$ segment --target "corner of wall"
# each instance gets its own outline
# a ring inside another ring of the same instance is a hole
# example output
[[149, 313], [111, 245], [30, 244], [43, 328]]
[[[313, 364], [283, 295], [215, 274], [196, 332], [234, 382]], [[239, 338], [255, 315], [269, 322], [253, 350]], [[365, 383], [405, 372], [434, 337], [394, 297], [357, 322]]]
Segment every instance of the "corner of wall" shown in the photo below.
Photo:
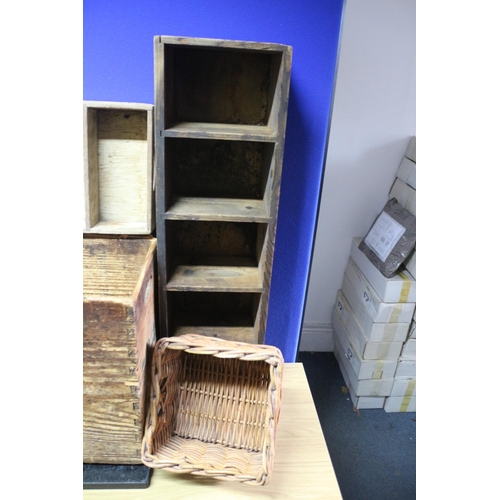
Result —
[[302, 329], [302, 333], [299, 347], [299, 351], [306, 352], [304, 351], [313, 352], [333, 352], [334, 343], [333, 342], [333, 329], [332, 324], [304, 323]]

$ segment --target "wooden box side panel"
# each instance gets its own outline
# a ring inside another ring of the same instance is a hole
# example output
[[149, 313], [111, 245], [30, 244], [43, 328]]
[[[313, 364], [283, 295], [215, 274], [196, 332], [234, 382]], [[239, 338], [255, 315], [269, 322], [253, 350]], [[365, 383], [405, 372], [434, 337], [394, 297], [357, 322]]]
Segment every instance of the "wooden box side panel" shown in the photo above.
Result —
[[[154, 306], [154, 278], [151, 271], [140, 288], [138, 299], [139, 305], [124, 301], [84, 301], [84, 361], [83, 394], [84, 400], [83, 431], [83, 463], [116, 463], [126, 464], [140, 463], [140, 448], [146, 411], [147, 391], [149, 375], [149, 361], [155, 343]], [[154, 265], [150, 258], [149, 267]]]
[[289, 92], [291, 69], [292, 47], [285, 47], [282, 52], [274, 55], [276, 62], [273, 67], [277, 73], [275, 76], [277, 83], [274, 87], [274, 93], [271, 99], [273, 104], [269, 120], [270, 125], [277, 133], [279, 138], [283, 138], [285, 134], [288, 105]]
[[97, 110], [92, 108], [84, 107], [84, 203], [84, 218], [83, 231], [86, 232], [99, 221], [99, 209], [98, 186], [99, 182], [98, 173], [98, 152], [97, 129]]
[[140, 401], [141, 413], [139, 422], [142, 434], [144, 427], [144, 419], [147, 412], [147, 408], [149, 401], [149, 389], [151, 373], [151, 364], [152, 355], [156, 341], [155, 288], [156, 275], [155, 271], [156, 257], [156, 241], [152, 246], [147, 258], [141, 279], [138, 285], [138, 292], [134, 300], [134, 311], [136, 350], [135, 358], [137, 365], [135, 374], [137, 382], [137, 396]]
[[137, 453], [141, 437], [140, 426], [140, 405], [137, 393], [136, 360], [134, 312], [132, 307], [125, 302], [97, 301], [84, 301], [83, 310], [83, 463], [133, 463], [138, 460]]
[[94, 398], [87, 401], [85, 405], [85, 417], [83, 431], [83, 463], [124, 464], [141, 464], [140, 450], [142, 437], [134, 423], [136, 419], [136, 411], [130, 402], [121, 398], [111, 398], [108, 396], [100, 398]]

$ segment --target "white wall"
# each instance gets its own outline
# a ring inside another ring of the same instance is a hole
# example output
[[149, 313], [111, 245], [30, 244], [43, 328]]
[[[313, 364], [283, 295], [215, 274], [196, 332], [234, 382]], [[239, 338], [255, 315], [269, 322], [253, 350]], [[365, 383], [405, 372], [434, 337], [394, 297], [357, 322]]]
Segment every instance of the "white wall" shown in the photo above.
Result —
[[340, 288], [353, 237], [364, 236], [387, 200], [389, 191], [411, 136], [416, 134], [416, 0], [346, 0], [341, 39], [339, 62], [321, 204], [301, 340], [300, 350], [332, 351], [333, 347], [331, 319], [336, 292]]

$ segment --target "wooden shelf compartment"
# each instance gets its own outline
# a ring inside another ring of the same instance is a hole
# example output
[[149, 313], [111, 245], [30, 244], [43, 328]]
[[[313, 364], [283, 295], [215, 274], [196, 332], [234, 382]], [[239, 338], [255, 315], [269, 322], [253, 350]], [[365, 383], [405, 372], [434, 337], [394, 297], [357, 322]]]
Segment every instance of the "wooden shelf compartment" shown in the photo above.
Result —
[[210, 220], [214, 220], [270, 221], [270, 200], [273, 192], [276, 173], [275, 144], [256, 141], [230, 141], [206, 139], [187, 139], [169, 138], [164, 140], [165, 162], [164, 174], [158, 178], [165, 196], [165, 218], [199, 218], [205, 216]]
[[84, 101], [84, 213], [83, 234], [140, 235], [151, 235], [155, 225], [153, 185], [153, 106], [148, 104], [92, 101]]
[[183, 293], [244, 295], [255, 294], [260, 296], [252, 325], [215, 325], [199, 324], [194, 326], [215, 335], [214, 328], [228, 339], [241, 334], [239, 328], [253, 329], [253, 338], [259, 343], [263, 342], [265, 335], [281, 177], [289, 91], [292, 50], [290, 46], [269, 43], [211, 39], [157, 36], [155, 42], [156, 209], [158, 248], [159, 322], [160, 336], [171, 335], [180, 327], [191, 328], [189, 324], [172, 325], [170, 297]]
[[158, 62], [165, 77], [164, 85], [165, 89], [165, 130], [185, 122], [267, 127], [276, 132], [278, 106], [276, 102], [279, 95], [278, 78], [285, 59], [282, 54], [290, 48], [276, 44], [252, 44], [248, 42], [208, 41], [192, 38], [188, 40], [178, 37], [156, 37], [156, 41], [162, 48]]
[[257, 293], [196, 292], [167, 292], [168, 316], [168, 330], [169, 336], [190, 333], [195, 333], [210, 336], [253, 343], [257, 343], [257, 336], [256, 326], [260, 305], [261, 295]]
[[192, 290], [243, 292], [263, 292], [263, 265], [262, 260], [265, 256], [263, 249], [267, 240], [268, 224], [212, 221], [173, 221], [166, 221], [166, 233], [169, 244], [166, 266], [167, 279], [163, 289], [183, 291]]

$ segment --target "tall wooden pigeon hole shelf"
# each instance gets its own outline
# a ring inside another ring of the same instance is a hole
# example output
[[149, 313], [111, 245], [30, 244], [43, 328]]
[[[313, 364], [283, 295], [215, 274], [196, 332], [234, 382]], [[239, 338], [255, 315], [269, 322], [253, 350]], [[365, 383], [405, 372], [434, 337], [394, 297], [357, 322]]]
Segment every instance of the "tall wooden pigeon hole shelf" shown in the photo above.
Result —
[[272, 268], [280, 187], [291, 65], [291, 47], [279, 44], [158, 36], [155, 40], [155, 99], [157, 218], [159, 317], [160, 336], [175, 336], [191, 333], [253, 343], [264, 343]]

